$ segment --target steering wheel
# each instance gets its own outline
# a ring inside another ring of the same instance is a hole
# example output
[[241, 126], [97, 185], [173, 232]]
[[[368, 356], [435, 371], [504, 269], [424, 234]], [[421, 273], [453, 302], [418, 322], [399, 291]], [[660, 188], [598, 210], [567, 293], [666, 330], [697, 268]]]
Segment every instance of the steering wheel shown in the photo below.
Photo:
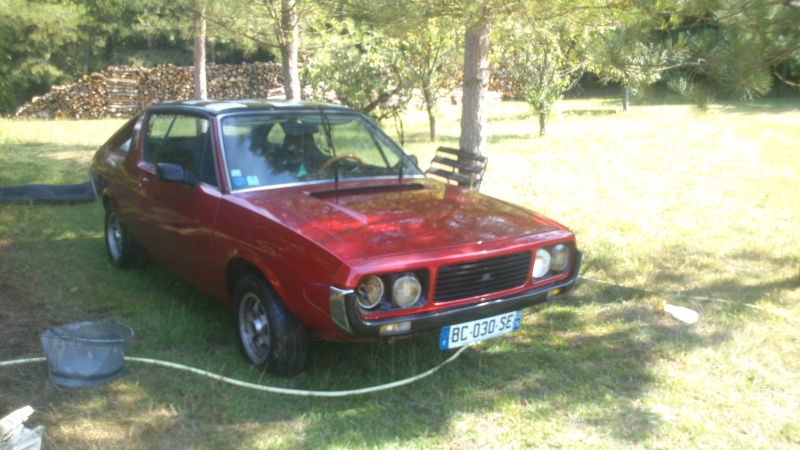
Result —
[[339, 155], [332, 158], [323, 163], [318, 170], [319, 174], [323, 172], [331, 166], [335, 164], [344, 159], [350, 159], [356, 162], [358, 165], [359, 170], [364, 170], [365, 166], [362, 160], [358, 157], [353, 154], [342, 154], [344, 155]]

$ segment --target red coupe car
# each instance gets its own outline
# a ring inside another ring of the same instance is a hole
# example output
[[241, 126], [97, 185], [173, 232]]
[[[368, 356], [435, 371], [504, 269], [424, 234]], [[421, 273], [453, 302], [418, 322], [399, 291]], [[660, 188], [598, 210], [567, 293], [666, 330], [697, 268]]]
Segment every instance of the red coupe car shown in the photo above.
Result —
[[125, 124], [95, 155], [91, 169], [93, 188], [105, 208], [105, 239], [112, 264], [122, 268], [138, 265], [147, 255], [213, 297], [233, 307], [242, 351], [253, 364], [263, 364], [275, 375], [293, 375], [303, 370], [310, 336], [334, 340], [394, 338], [429, 332], [440, 333], [439, 348], [448, 349], [507, 333], [519, 327], [522, 309], [564, 294], [576, 283], [581, 257], [573, 233], [560, 224], [515, 205], [425, 177], [415, 161], [365, 116], [345, 107], [324, 104], [248, 101], [187, 101], [154, 105]]

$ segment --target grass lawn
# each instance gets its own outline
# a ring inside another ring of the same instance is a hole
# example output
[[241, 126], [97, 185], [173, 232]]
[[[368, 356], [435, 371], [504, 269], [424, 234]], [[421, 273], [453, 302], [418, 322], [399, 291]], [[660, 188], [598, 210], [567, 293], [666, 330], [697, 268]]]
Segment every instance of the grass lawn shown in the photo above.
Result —
[[[565, 100], [549, 122], [547, 138], [538, 137], [538, 124], [524, 103], [492, 103], [488, 126], [489, 164], [482, 192], [542, 212], [573, 229], [584, 252], [583, 278], [565, 300], [526, 311], [520, 331], [476, 345], [432, 376], [414, 384], [386, 392], [336, 399], [293, 397], [250, 391], [181, 372], [128, 361], [124, 377], [105, 385], [79, 389], [59, 388], [48, 381], [45, 363], [0, 368], [0, 416], [29, 403], [36, 411], [26, 425], [45, 425], [44, 448], [661, 448], [800, 448], [800, 103], [796, 99], [710, 108], [704, 112], [682, 105], [639, 106], [623, 114], [614, 100]], [[436, 335], [383, 344], [313, 344], [305, 374], [280, 380], [247, 365], [236, 349], [232, 313], [152, 263], [140, 271], [118, 271], [109, 266], [102, 241], [102, 207], [92, 203], [75, 205], [0, 205], [0, 361], [42, 355], [37, 334], [50, 326], [81, 320], [120, 319], [136, 330], [126, 354], [178, 362], [255, 383], [301, 389], [354, 389], [389, 382], [425, 371], [451, 355], [437, 350]], [[0, 185], [82, 182], [94, 151], [122, 121], [24, 122], [0, 120]], [[406, 147], [426, 167], [437, 145], [458, 145], [459, 109], [442, 105], [438, 143], [428, 143], [425, 113], [411, 110], [405, 119]], [[657, 311], [662, 300], [696, 310], [701, 319], [689, 326]]]

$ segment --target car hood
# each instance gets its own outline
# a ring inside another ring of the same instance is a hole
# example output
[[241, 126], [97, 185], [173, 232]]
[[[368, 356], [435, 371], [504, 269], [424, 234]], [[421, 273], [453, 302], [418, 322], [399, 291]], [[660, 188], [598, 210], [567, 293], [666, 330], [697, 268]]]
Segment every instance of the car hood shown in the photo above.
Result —
[[461, 246], [527, 235], [562, 228], [557, 224], [517, 206], [454, 186], [428, 180], [414, 180], [401, 183], [359, 185], [333, 190], [287, 190], [270, 197], [250, 200], [268, 209], [280, 208], [278, 216], [295, 218], [291, 226], [345, 259], [377, 257], [409, 252], [418, 252], [437, 248]]

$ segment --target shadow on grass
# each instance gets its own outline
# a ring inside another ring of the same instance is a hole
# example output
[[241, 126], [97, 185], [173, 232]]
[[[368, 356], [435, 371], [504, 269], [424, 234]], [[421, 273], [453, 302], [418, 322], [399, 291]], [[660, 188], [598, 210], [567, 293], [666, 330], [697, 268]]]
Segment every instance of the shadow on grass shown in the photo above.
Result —
[[733, 102], [723, 105], [722, 112], [728, 112], [748, 114], [780, 113], [797, 112], [800, 108], [800, 96], [795, 94], [782, 98], [764, 98], [750, 102]]
[[568, 116], [572, 115], [580, 117], [591, 116], [598, 116], [615, 115], [623, 112], [619, 109], [615, 108], [611, 108], [609, 109], [571, 109], [563, 111], [563, 115]]
[[[757, 272], [745, 273], [733, 270], [730, 275], [723, 277], [718, 276], [697, 286], [695, 271], [719, 271], [715, 264], [719, 259], [718, 255], [695, 250], [692, 254], [692, 272], [674, 270], [667, 262], [656, 263], [652, 279], [655, 284], [681, 286], [694, 286], [682, 289], [677, 293], [691, 297], [706, 297], [726, 300], [739, 304], [763, 301], [775, 301], [781, 296], [773, 294], [782, 291], [787, 291], [800, 288], [800, 280], [795, 269], [797, 262], [797, 256], [776, 257], [751, 250], [736, 252], [725, 256], [727, 263], [733, 267], [758, 268]], [[678, 257], [669, 254], [660, 261], [671, 261]], [[784, 274], [782, 275], [757, 277], [756, 274]]]
[[437, 135], [436, 141], [430, 141], [429, 133], [423, 132], [409, 132], [405, 134], [404, 145], [414, 144], [415, 145], [425, 145], [434, 149], [440, 146], [457, 146], [460, 138], [459, 136], [439, 133]]
[[[658, 360], [699, 347], [713, 347], [728, 339], [730, 330], [702, 334], [655, 314], [646, 293], [583, 283], [558, 304], [526, 312], [522, 328], [509, 336], [481, 343], [435, 375], [412, 385], [380, 393], [336, 399], [297, 398], [254, 392], [168, 369], [127, 364], [125, 377], [105, 385], [82, 389], [63, 389], [48, 383], [44, 364], [0, 371], [0, 414], [29, 403], [40, 413], [30, 425], [46, 424], [45, 443], [52, 447], [132, 447], [197, 446], [251, 448], [282, 442], [281, 447], [380, 447], [429, 438], [463, 447], [480, 436], [459, 436], [453, 429], [463, 413], [481, 417], [503, 413], [497, 420], [559, 423], [579, 412], [580, 420], [624, 442], [636, 444], [652, 436], [662, 420], [638, 401], [659, 379], [653, 367]], [[128, 355], [170, 360], [251, 382], [298, 389], [327, 390], [355, 389], [385, 383], [420, 373], [446, 359], [453, 352], [439, 352], [435, 334], [395, 342], [341, 344], [313, 341], [306, 373], [290, 379], [273, 378], [246, 364], [236, 348], [230, 311], [167, 273], [155, 262], [140, 271], [119, 271], [108, 266], [101, 235], [101, 207], [86, 205], [72, 213], [57, 206], [15, 207], [16, 214], [28, 216], [19, 226], [59, 222], [55, 229], [40, 225], [7, 233], [16, 254], [4, 261], [4, 280], [31, 280], [15, 294], [22, 303], [26, 294], [45, 297], [43, 324], [116, 317], [132, 325], [138, 336], [129, 346]], [[521, 442], [534, 436], [496, 436], [501, 440]], [[469, 428], [481, 430], [482, 424], [472, 424]], [[487, 435], [500, 432], [485, 429]]]

